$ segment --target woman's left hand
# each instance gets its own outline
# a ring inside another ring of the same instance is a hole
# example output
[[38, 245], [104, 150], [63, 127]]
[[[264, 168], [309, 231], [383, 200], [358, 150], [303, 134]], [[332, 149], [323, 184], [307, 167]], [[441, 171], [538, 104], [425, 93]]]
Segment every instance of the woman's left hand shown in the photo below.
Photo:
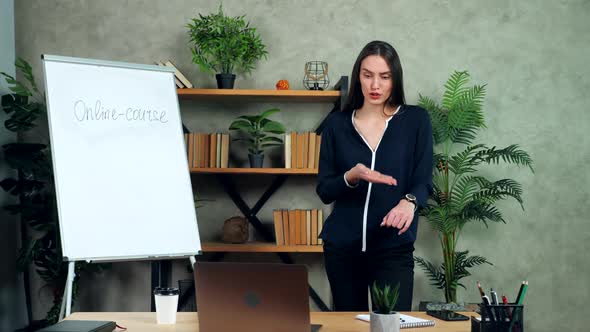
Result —
[[415, 206], [414, 204], [404, 199], [402, 199], [398, 204], [398, 205], [391, 209], [388, 213], [383, 219], [383, 221], [381, 224], [382, 227], [394, 227], [400, 229], [398, 235], [403, 234], [410, 226], [414, 218]]

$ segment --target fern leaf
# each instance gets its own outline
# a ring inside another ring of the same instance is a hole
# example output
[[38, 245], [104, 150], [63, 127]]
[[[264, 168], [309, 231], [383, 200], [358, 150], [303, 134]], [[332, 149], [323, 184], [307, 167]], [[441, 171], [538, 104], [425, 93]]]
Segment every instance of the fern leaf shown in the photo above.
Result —
[[445, 84], [446, 90], [443, 97], [442, 105], [444, 109], [449, 110], [454, 109], [455, 105], [459, 103], [460, 97], [467, 89], [465, 86], [469, 80], [469, 75], [467, 71], [455, 71], [448, 80]]
[[423, 268], [426, 274], [430, 278], [431, 284], [439, 289], [444, 289], [445, 281], [445, 277], [444, 272], [442, 272], [440, 268], [436, 268], [433, 264], [427, 261], [420, 257], [415, 256], [414, 259], [417, 264]]
[[520, 166], [527, 166], [534, 173], [533, 163], [531, 158], [528, 153], [520, 149], [518, 145], [514, 144], [502, 149], [498, 150], [494, 147], [479, 152], [471, 159], [475, 162], [478, 163], [482, 162], [490, 164], [499, 164], [500, 159], [507, 163], [511, 163]]
[[449, 138], [449, 130], [447, 114], [443, 111], [433, 99], [420, 95], [418, 105], [428, 111], [431, 121], [434, 140], [434, 144], [439, 144], [445, 141]]
[[476, 144], [478, 145], [469, 146], [464, 150], [451, 157], [449, 163], [449, 169], [456, 175], [462, 175], [462, 174], [475, 172], [475, 167], [477, 164], [474, 160], [475, 156], [479, 154], [481, 150], [487, 148], [482, 144]]

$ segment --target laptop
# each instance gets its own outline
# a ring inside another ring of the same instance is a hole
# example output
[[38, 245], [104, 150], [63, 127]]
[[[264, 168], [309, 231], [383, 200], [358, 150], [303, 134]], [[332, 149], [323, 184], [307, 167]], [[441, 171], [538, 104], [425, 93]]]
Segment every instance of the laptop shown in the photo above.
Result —
[[194, 267], [195, 275], [195, 286], [199, 328], [199, 332], [233, 332], [237, 331], [250, 332], [316, 332], [322, 325], [310, 325], [309, 296], [307, 270], [304, 265], [288, 264], [261, 263], [201, 262], [196, 262]]

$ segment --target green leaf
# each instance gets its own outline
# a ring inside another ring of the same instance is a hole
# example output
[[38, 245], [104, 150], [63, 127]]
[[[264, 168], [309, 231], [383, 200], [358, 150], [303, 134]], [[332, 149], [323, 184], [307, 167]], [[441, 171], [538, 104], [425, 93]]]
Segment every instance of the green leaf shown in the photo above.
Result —
[[467, 71], [455, 71], [445, 85], [446, 90], [443, 96], [443, 100], [442, 105], [444, 109], [449, 110], [454, 109], [455, 105], [459, 103], [460, 97], [467, 89], [465, 86], [469, 80], [469, 75]]
[[34, 76], [32, 72], [32, 68], [28, 62], [23, 59], [19, 57], [16, 61], [15, 64], [16, 68], [20, 70], [20, 71], [31, 86], [33, 90], [34, 91], [38, 93], [39, 93], [39, 91], [36, 84]]
[[432, 285], [439, 289], [444, 289], [445, 285], [445, 276], [441, 269], [436, 267], [431, 263], [420, 257], [416, 256], [415, 255], [414, 260], [418, 265], [422, 267], [424, 271], [430, 280]]
[[284, 134], [285, 132], [285, 127], [280, 123], [273, 121], [272, 121], [265, 123], [265, 124], [262, 128], [263, 131], [268, 132], [275, 134]]
[[519, 166], [527, 166], [534, 173], [533, 163], [531, 158], [528, 153], [520, 149], [517, 144], [513, 144], [503, 149], [498, 150], [494, 147], [478, 152], [475, 156], [473, 156], [471, 161], [477, 164], [482, 163], [495, 164], [499, 163], [500, 159], [505, 162], [515, 164]]
[[269, 136], [262, 139], [261, 140], [262, 143], [274, 142], [277, 143], [283, 143], [283, 140], [279, 138], [273, 136]]
[[270, 109], [263, 112], [260, 116], [261, 119], [264, 119], [275, 113], [280, 112], [280, 109], [276, 108], [272, 108], [274, 109]]
[[448, 117], [446, 113], [434, 100], [430, 98], [425, 96], [419, 95], [419, 100], [418, 105], [422, 107], [428, 111], [431, 120], [434, 139], [434, 144], [439, 144], [449, 139], [450, 128], [448, 122]]
[[20, 82], [10, 75], [4, 72], [1, 72], [0, 74], [5, 77], [5, 79], [8, 85], [10, 90], [18, 95], [23, 96], [32, 96], [32, 92], [25, 86]]

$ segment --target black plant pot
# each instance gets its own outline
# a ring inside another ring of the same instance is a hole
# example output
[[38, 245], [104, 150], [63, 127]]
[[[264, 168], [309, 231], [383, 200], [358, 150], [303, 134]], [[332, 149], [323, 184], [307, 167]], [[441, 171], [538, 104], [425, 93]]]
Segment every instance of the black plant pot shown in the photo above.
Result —
[[263, 164], [264, 156], [264, 154], [249, 154], [248, 157], [249, 157], [250, 167], [253, 168], [262, 168]]
[[218, 87], [220, 89], [233, 89], [236, 76], [235, 74], [216, 74], [216, 78]]

